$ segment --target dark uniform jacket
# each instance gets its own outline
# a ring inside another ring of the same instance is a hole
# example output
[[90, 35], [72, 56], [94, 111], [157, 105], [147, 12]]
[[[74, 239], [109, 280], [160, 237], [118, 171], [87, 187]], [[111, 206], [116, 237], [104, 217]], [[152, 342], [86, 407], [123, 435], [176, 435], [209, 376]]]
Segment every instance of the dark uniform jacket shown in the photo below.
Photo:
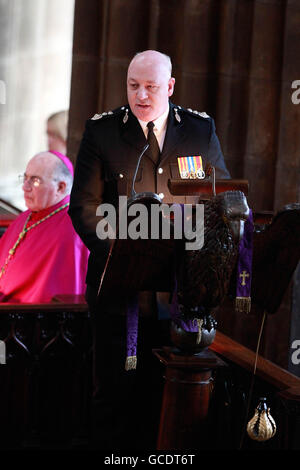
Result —
[[[71, 196], [69, 212], [75, 229], [90, 251], [90, 256], [87, 277], [87, 284], [98, 287], [101, 275], [110, 246], [109, 241], [100, 240], [96, 234], [96, 227], [100, 217], [96, 215], [97, 207], [104, 202], [113, 204], [118, 208], [118, 195], [131, 195], [133, 177], [136, 169], [138, 158], [146, 144], [146, 140], [142, 129], [137, 119], [131, 112], [129, 106], [123, 106], [114, 111], [95, 116], [87, 122], [77, 159], [73, 186]], [[164, 143], [159, 164], [155, 166], [146, 151], [142, 158], [137, 175], [135, 186], [135, 192], [151, 191], [161, 195], [163, 203], [178, 202], [190, 202], [172, 196], [168, 189], [168, 180], [180, 178], [177, 160], [178, 156], [202, 156], [204, 166], [208, 162], [216, 168], [216, 178], [228, 178], [229, 174], [226, 168], [219, 141], [215, 132], [215, 127], [213, 119], [203, 113], [187, 110], [170, 103], [170, 109]]]

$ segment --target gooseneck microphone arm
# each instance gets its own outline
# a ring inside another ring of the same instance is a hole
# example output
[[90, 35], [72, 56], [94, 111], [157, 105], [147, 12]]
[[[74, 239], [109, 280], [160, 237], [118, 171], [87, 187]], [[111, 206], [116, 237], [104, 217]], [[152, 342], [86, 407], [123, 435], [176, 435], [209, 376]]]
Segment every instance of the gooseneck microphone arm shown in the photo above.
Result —
[[136, 194], [136, 192], [134, 188], [135, 182], [137, 175], [141, 160], [144, 154], [149, 147], [149, 143], [147, 143], [143, 149], [138, 159], [134, 175], [132, 183], [131, 197], [135, 196]]

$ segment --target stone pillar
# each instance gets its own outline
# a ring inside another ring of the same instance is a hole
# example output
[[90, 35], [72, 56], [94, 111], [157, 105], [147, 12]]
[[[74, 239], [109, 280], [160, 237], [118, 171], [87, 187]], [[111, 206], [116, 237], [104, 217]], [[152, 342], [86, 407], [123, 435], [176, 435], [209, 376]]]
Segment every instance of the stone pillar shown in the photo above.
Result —
[[0, 80], [6, 91], [5, 103], [0, 102], [0, 198], [8, 200], [23, 209], [23, 195], [20, 187], [17, 182], [18, 175], [24, 172], [28, 160], [35, 154], [47, 148], [46, 131], [46, 119], [52, 113], [69, 107], [73, 26], [74, 0], [1, 0], [0, 5]]

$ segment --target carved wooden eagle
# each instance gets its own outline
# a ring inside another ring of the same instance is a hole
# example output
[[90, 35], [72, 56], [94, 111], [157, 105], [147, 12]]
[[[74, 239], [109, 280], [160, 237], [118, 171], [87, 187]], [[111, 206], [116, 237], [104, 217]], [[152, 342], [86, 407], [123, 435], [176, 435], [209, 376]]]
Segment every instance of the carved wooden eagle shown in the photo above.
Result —
[[245, 195], [239, 191], [229, 191], [219, 194], [213, 198], [204, 202], [204, 246], [199, 250], [182, 252], [179, 268], [178, 279], [178, 301], [183, 315], [191, 318], [209, 315], [214, 309], [222, 303], [228, 291], [232, 273], [236, 265], [239, 244], [243, 231], [244, 223], [249, 215], [249, 209]]

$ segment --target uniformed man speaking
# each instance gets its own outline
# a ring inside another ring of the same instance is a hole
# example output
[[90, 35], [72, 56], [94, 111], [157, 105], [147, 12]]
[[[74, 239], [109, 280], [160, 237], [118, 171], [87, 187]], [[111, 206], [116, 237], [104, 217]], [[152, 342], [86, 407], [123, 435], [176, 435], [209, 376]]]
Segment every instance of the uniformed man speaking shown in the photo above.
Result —
[[[131, 197], [133, 179], [136, 172], [138, 160], [148, 141], [149, 145], [141, 159], [135, 181], [135, 192], [150, 191], [156, 193], [165, 204], [176, 201], [168, 191], [167, 181], [171, 179], [202, 176], [207, 162], [215, 167], [217, 178], [229, 178], [216, 132], [213, 119], [203, 113], [184, 109], [169, 102], [175, 87], [170, 57], [157, 51], [148, 50], [135, 55], [128, 68], [127, 83], [128, 104], [115, 110], [97, 114], [87, 122], [77, 159], [69, 212], [76, 231], [90, 251], [89, 266], [87, 276], [87, 300], [95, 319], [95, 376], [96, 380], [94, 418], [95, 428], [94, 441], [101, 449], [155, 449], [159, 411], [160, 385], [157, 381], [156, 359], [152, 357], [152, 348], [163, 346], [168, 339], [160, 334], [164, 320], [157, 321], [157, 311], [151, 295], [144, 297], [140, 310], [138, 345], [139, 357], [136, 369], [125, 372], [124, 362], [126, 339], [126, 316], [124, 312], [126, 300], [118, 297], [118, 292], [101, 311], [97, 311], [97, 294], [100, 280], [110, 247], [110, 240], [101, 240], [97, 237], [96, 228], [99, 218], [96, 214], [97, 207], [102, 203], [110, 203], [117, 207], [119, 195]], [[189, 167], [190, 157], [197, 158], [198, 169]]]

